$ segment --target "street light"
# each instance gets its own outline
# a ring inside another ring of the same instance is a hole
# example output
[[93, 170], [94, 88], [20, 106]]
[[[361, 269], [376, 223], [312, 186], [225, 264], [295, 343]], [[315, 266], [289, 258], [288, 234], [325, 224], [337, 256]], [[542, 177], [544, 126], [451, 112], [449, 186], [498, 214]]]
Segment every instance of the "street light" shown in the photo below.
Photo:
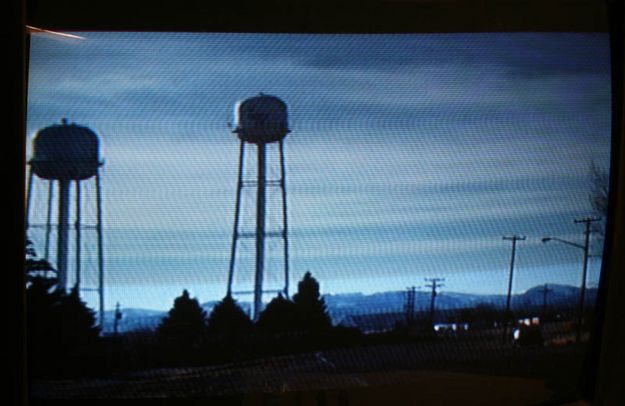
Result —
[[542, 241], [544, 243], [548, 242], [552, 240], [556, 241], [573, 246], [581, 249], [585, 249], [585, 246], [577, 243], [565, 240], [555, 237], [544, 237], [543, 236]]
[[588, 255], [589, 247], [590, 226], [591, 222], [599, 221], [599, 218], [586, 218], [582, 219], [578, 219], [574, 220], [574, 223], [585, 223], [585, 229], [584, 236], [585, 234], [584, 245], [554, 237], [543, 237], [541, 242], [546, 243], [551, 241], [555, 241], [578, 248], [583, 250], [583, 258], [582, 277], [580, 295], [578, 310], [578, 323], [576, 337], [576, 342], [580, 344], [581, 339], [583, 315], [585, 294], [587, 274]]

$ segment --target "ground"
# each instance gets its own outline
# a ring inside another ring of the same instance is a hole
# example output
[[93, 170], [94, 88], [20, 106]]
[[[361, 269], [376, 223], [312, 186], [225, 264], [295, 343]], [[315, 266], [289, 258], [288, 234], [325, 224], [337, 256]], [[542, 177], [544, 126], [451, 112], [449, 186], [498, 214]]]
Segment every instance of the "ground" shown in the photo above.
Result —
[[424, 343], [388, 344], [356, 348], [338, 349], [301, 354], [278, 356], [257, 360], [205, 367], [160, 369], [136, 372], [108, 379], [51, 380], [32, 382], [31, 393], [33, 399], [70, 398], [136, 399], [141, 398], [200, 398], [220, 396], [242, 397], [249, 405], [284, 404], [318, 405], [417, 404], [438, 404], [523, 405], [576, 400], [579, 395], [579, 377], [583, 355], [582, 346], [515, 348], [498, 344], [491, 340], [440, 340]]

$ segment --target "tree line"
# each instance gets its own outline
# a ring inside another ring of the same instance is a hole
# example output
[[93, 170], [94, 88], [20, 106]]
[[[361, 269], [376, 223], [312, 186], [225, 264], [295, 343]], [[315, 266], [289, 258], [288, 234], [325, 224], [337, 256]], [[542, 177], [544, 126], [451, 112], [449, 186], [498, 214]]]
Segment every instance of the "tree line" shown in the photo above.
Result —
[[156, 329], [102, 337], [95, 312], [82, 301], [77, 286], [68, 292], [58, 287], [57, 273], [47, 261], [37, 258], [31, 242], [26, 240], [26, 303], [26, 325], [28, 372], [31, 377], [50, 377], [100, 375], [158, 367], [195, 366], [237, 361], [265, 356], [315, 350], [358, 341], [360, 333], [357, 329], [333, 326], [317, 280], [308, 271], [298, 284], [298, 290], [290, 299], [280, 293], [268, 303], [255, 323], [232, 296], [227, 295], [207, 313], [196, 298], [192, 298], [186, 289], [175, 299], [172, 307]]

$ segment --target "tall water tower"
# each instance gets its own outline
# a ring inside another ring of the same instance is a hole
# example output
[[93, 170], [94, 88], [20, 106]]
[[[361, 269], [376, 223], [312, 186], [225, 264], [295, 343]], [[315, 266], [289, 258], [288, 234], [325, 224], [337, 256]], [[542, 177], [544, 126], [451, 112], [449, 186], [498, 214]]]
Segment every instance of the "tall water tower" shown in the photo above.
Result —
[[[227, 291], [228, 295], [240, 293], [253, 293], [253, 319], [257, 320], [262, 308], [262, 295], [271, 291], [263, 289], [263, 282], [265, 262], [265, 239], [275, 237], [282, 239], [283, 245], [283, 265], [284, 287], [278, 291], [288, 297], [289, 272], [288, 265], [287, 204], [286, 198], [284, 152], [283, 141], [289, 131], [286, 103], [277, 97], [261, 93], [236, 104], [235, 111], [235, 127], [233, 131], [240, 140], [240, 146], [235, 213]], [[255, 238], [255, 264], [254, 287], [253, 291], [232, 292], [237, 252], [237, 241], [241, 238]], [[281, 203], [282, 207], [281, 226], [279, 231], [266, 231], [266, 187], [279, 187], [281, 191]], [[254, 232], [240, 232], [241, 196], [244, 187], [256, 188], [255, 227]], [[278, 143], [279, 155], [280, 175], [279, 179], [267, 179], [266, 170], [267, 144]], [[257, 150], [256, 181], [244, 180], [244, 156], [246, 148], [249, 144], [254, 144]]]
[[[48, 195], [46, 205], [47, 216], [45, 224], [45, 234], [46, 260], [48, 253], [48, 248], [53, 227], [51, 216], [53, 205], [53, 193], [55, 181], [58, 185], [58, 218], [56, 226], [56, 260], [55, 267], [58, 273], [58, 288], [65, 290], [68, 286], [68, 263], [70, 248], [70, 186], [74, 182], [75, 198], [75, 222], [74, 226], [75, 246], [75, 284], [79, 290], [96, 290], [99, 296], [99, 310], [100, 326], [104, 318], [103, 286], [102, 217], [99, 167], [103, 164], [99, 158], [99, 140], [97, 135], [87, 127], [80, 126], [63, 119], [61, 124], [52, 125], [38, 131], [33, 141], [33, 158], [28, 162], [29, 168], [26, 204], [26, 229], [42, 226], [42, 224], [30, 224], [31, 199], [34, 177], [46, 181]], [[86, 228], [96, 228], [97, 238], [98, 287], [92, 289], [81, 287], [81, 233]], [[81, 223], [81, 183], [93, 179], [95, 180], [96, 198], [96, 221], [94, 226], [86, 226]]]

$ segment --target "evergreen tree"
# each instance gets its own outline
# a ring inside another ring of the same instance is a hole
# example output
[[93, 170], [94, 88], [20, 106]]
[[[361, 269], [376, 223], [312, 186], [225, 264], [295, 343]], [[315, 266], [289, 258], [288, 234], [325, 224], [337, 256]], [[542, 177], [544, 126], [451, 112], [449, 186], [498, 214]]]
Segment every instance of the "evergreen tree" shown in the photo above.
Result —
[[[88, 308], [80, 299], [76, 287], [68, 294], [56, 288], [56, 280], [38, 276], [32, 278], [26, 290], [26, 336], [29, 372], [33, 376], [38, 376], [66, 367], [66, 357], [76, 349], [98, 342], [99, 329], [96, 325], [94, 311]], [[71, 368], [65, 368], [67, 372], [72, 373]]]
[[81, 300], [76, 286], [68, 295], [64, 289], [58, 288], [57, 272], [47, 260], [38, 258], [32, 241], [27, 238], [25, 242], [26, 302], [26, 338], [29, 372], [32, 376], [36, 376], [53, 372], [57, 366], [71, 373], [75, 373], [65, 360], [74, 350], [98, 341], [100, 331], [96, 324], [95, 312], [89, 308]]
[[242, 333], [246, 333], [251, 331], [253, 324], [250, 318], [233, 298], [229, 295], [226, 295], [213, 309], [208, 319], [208, 331], [211, 333], [219, 333], [229, 335], [236, 335]]
[[34, 245], [30, 239], [26, 238], [25, 243], [25, 253], [26, 255], [25, 262], [26, 280], [27, 284], [31, 283], [33, 279], [38, 278], [45, 277], [52, 280], [56, 280], [58, 276], [56, 270], [47, 260], [38, 258]]
[[295, 309], [297, 316], [297, 322], [299, 327], [305, 330], [316, 331], [328, 328], [332, 326], [331, 320], [326, 307], [325, 301], [320, 295], [319, 283], [312, 276], [310, 272], [306, 272], [303, 278], [298, 284], [298, 291], [293, 297], [293, 301], [295, 305]]
[[590, 172], [591, 186], [591, 190], [589, 198], [592, 208], [597, 215], [604, 219], [607, 217], [609, 198], [609, 172], [605, 169], [598, 166], [593, 162], [591, 162]]
[[57, 362], [59, 358], [58, 349], [57, 323], [60, 318], [58, 312], [58, 304], [60, 300], [60, 292], [52, 290], [54, 282], [42, 277], [36, 277], [31, 280], [26, 291], [26, 341], [28, 373], [32, 376], [40, 376], [50, 370]]
[[600, 240], [604, 239], [605, 227], [608, 214], [609, 196], [609, 173], [606, 169], [596, 165], [594, 162], [591, 162], [590, 173], [590, 184], [591, 190], [589, 194], [589, 198], [592, 209], [595, 215], [599, 217], [601, 221], [592, 225], [592, 231], [597, 233]]
[[59, 337], [61, 341], [61, 345], [68, 351], [75, 348], [93, 343], [97, 340], [101, 329], [98, 327], [94, 311], [86, 306], [85, 302], [80, 299], [78, 288], [76, 286], [67, 294], [63, 294], [58, 305], [58, 311], [60, 316], [59, 325]]
[[270, 301], [264, 310], [260, 313], [257, 325], [261, 331], [272, 332], [281, 332], [296, 329], [298, 325], [298, 318], [296, 306], [293, 302], [285, 298], [280, 294]]
[[199, 303], [196, 298], [191, 299], [188, 292], [185, 288], [180, 296], [174, 300], [174, 304], [167, 316], [163, 318], [157, 330], [157, 334], [161, 339], [178, 344], [191, 344], [197, 340], [205, 331], [206, 313]]
[[58, 322], [60, 318], [59, 306], [62, 299], [62, 293], [54, 288], [55, 282], [43, 277], [34, 277], [26, 290], [26, 323], [28, 351], [34, 357], [40, 357], [45, 355], [49, 351], [58, 351], [50, 342], [58, 340]]

